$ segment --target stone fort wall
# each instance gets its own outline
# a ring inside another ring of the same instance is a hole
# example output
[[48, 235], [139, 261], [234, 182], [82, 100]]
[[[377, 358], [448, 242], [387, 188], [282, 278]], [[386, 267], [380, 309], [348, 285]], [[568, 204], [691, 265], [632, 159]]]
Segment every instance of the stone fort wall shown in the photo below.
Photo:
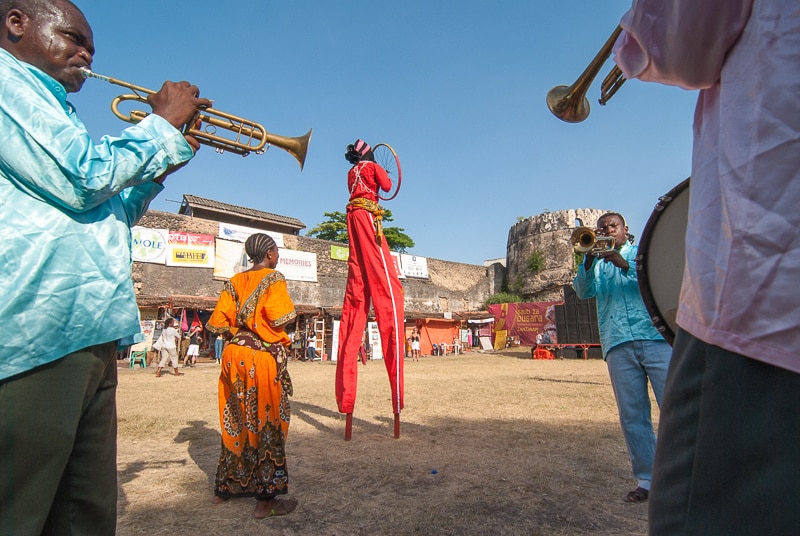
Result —
[[[507, 285], [510, 292], [520, 295], [524, 301], [559, 301], [564, 299], [562, 287], [571, 284], [576, 270], [573, 248], [569, 241], [571, 235], [575, 228], [582, 225], [594, 228], [599, 217], [609, 211], [594, 209], [572, 209], [545, 213], [524, 219], [513, 225], [509, 231], [507, 243]], [[531, 263], [540, 265], [540, 271], [531, 270]], [[531, 262], [534, 257], [539, 262]]]

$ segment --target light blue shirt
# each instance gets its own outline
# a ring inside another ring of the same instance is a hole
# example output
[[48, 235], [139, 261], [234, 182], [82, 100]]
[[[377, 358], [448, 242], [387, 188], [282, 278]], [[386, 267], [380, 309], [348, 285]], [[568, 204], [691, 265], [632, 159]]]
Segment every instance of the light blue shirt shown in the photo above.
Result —
[[573, 287], [578, 297], [582, 299], [596, 298], [597, 311], [601, 343], [604, 357], [614, 347], [623, 343], [638, 340], [664, 340], [653, 324], [646, 309], [639, 290], [635, 260], [638, 250], [637, 246], [626, 244], [620, 249], [620, 253], [630, 266], [626, 272], [612, 263], [595, 258], [590, 270], [586, 270], [582, 261], [573, 282]]
[[127, 129], [117, 138], [105, 137], [95, 146], [71, 104], [67, 102], [65, 87], [39, 69], [15, 59], [6, 51], [0, 48], [0, 331], [0, 381], [89, 346], [130, 337], [141, 331], [131, 276], [130, 230], [163, 187], [151, 181], [172, 166], [190, 160], [194, 153], [179, 131], [155, 114]]

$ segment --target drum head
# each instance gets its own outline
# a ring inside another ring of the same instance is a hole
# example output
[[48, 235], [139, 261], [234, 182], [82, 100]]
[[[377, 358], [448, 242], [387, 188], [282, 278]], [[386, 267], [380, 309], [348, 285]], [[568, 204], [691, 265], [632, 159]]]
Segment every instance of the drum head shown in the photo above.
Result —
[[662, 334], [667, 342], [672, 345], [677, 331], [676, 318], [685, 261], [685, 235], [687, 230], [690, 182], [689, 177], [660, 198], [643, 231], [637, 255], [637, 274], [641, 295], [654, 325]]

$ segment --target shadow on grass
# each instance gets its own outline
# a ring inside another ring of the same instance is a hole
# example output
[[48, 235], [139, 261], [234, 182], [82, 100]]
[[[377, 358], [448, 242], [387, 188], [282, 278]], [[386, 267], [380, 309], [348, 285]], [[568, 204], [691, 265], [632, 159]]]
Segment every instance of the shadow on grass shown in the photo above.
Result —
[[174, 440], [175, 443], [188, 443], [188, 453], [193, 462], [203, 471], [207, 478], [209, 489], [213, 489], [221, 445], [221, 433], [215, 428], [209, 427], [207, 421], [189, 421], [186, 426], [179, 431]]

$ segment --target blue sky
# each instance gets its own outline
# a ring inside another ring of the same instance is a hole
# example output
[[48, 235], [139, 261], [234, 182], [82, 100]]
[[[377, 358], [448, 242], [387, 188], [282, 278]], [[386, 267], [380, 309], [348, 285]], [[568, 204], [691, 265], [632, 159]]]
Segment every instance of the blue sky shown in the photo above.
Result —
[[[552, 86], [573, 83], [610, 34], [631, 1], [575, 0], [567, 4], [547, 1], [458, 1], [342, 2], [323, 0], [213, 2], [208, 0], [142, 0], [132, 3], [104, 0], [75, 0], [94, 28], [96, 49], [94, 71], [157, 90], [165, 79], [192, 81], [221, 110], [261, 122], [270, 133], [293, 137], [315, 129], [303, 173], [291, 155], [273, 146], [265, 155], [219, 155], [205, 146], [188, 166], [168, 179], [166, 188], [150, 207], [175, 213], [184, 193], [298, 218], [310, 229], [322, 221], [324, 212], [343, 211], [347, 200], [345, 146], [360, 137], [372, 144], [387, 142], [398, 151], [404, 172], [400, 195], [384, 205], [393, 211], [395, 224], [416, 241], [412, 254], [474, 264], [505, 256], [508, 231], [519, 218], [568, 208], [594, 208], [622, 212], [638, 238], [658, 198], [690, 174], [692, 120], [696, 93], [630, 80], [605, 107], [598, 106], [599, 83], [613, 64], [607, 63], [588, 93], [593, 112], [583, 124], [567, 124], [553, 117], [545, 105], [545, 95]], [[127, 125], [110, 114], [109, 102], [122, 89], [91, 79], [71, 99], [93, 136], [115, 135]]]

